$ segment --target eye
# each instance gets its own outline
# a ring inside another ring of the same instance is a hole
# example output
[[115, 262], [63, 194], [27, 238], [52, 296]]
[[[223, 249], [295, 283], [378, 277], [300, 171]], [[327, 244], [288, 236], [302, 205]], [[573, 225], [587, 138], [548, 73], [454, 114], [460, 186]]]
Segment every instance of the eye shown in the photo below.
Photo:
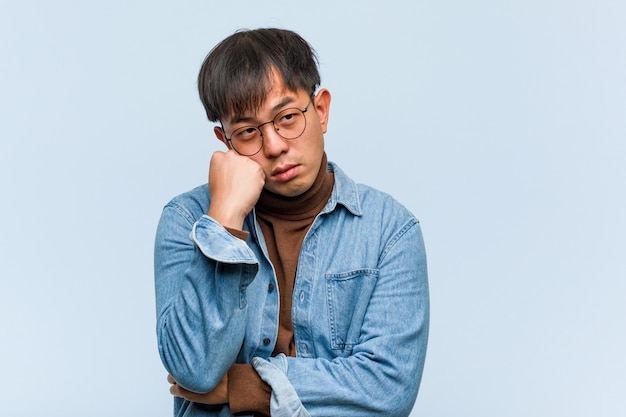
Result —
[[241, 141], [241, 142], [250, 141], [257, 137], [259, 130], [255, 127], [250, 126], [248, 127], [243, 127], [235, 131], [232, 136], [232, 140]]
[[276, 123], [281, 126], [288, 126], [296, 122], [302, 115], [300, 109], [288, 109], [278, 115]]

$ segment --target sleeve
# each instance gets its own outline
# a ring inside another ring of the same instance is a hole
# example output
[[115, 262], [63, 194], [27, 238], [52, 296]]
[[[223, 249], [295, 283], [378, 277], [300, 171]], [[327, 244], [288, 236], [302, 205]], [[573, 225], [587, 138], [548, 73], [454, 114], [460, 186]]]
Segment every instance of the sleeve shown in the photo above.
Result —
[[231, 412], [235, 414], [243, 412], [253, 412], [262, 414], [268, 416], [270, 415], [270, 399], [272, 390], [269, 385], [262, 380], [251, 364], [235, 364], [230, 369], [228, 373], [228, 384], [229, 404]]
[[258, 263], [252, 251], [243, 240], [231, 234], [213, 219], [205, 215], [193, 222], [183, 208], [170, 204], [163, 209], [155, 240], [155, 282], [157, 317], [157, 335], [159, 352], [165, 368], [182, 387], [193, 392], [203, 393], [213, 389], [234, 362], [242, 344], [245, 332], [246, 310], [245, 290], [258, 271]]
[[[311, 417], [300, 401], [297, 394], [283, 372], [269, 362], [259, 357], [254, 357], [252, 363], [255, 370], [261, 378], [277, 388], [271, 391], [270, 409], [272, 417]], [[285, 359], [284, 353], [277, 356], [281, 360]]]
[[[417, 396], [426, 354], [429, 320], [429, 298], [425, 252], [419, 223], [415, 220], [405, 226], [388, 242], [379, 259], [379, 275], [368, 304], [358, 340], [349, 356], [336, 358], [332, 360], [321, 358], [296, 358], [280, 356], [269, 358], [269, 362], [285, 376], [288, 383], [282, 383], [270, 376], [262, 376], [273, 389], [272, 397], [288, 398], [294, 416], [301, 412], [300, 403], [313, 416], [370, 416], [374, 415], [397, 416], [409, 416]], [[272, 401], [271, 415], [275, 416], [279, 412]], [[259, 364], [258, 358], [253, 364]], [[255, 368], [261, 374], [261, 368]]]

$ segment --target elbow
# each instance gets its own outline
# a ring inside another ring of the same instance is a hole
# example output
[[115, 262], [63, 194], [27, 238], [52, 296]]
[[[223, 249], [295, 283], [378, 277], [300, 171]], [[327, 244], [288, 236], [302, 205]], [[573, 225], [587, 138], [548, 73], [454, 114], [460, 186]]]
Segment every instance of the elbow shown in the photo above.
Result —
[[197, 393], [205, 393], [214, 389], [228, 369], [224, 361], [219, 361], [199, 343], [180, 343], [180, 339], [173, 337], [168, 333], [167, 326], [163, 325], [159, 330], [158, 339], [158, 346], [160, 358], [166, 370], [178, 384], [185, 389]]
[[211, 381], [206, 378], [200, 378], [197, 374], [193, 374], [187, 372], [181, 373], [177, 376], [170, 373], [178, 385], [187, 390], [199, 394], [203, 394], [207, 393], [211, 391], [216, 387], [219, 380], [214, 382]]
[[219, 382], [227, 369], [223, 370], [219, 369], [215, 366], [210, 366], [208, 358], [198, 355], [189, 354], [185, 355], [179, 353], [177, 349], [170, 349], [160, 344], [159, 350], [162, 362], [165, 368], [175, 381], [179, 385], [185, 389], [197, 393], [206, 393], [213, 390]]
[[419, 346], [415, 349], [411, 349], [412, 353], [403, 357], [403, 360], [394, 363], [384, 370], [382, 377], [378, 378], [377, 388], [385, 394], [380, 396], [386, 400], [378, 403], [380, 408], [377, 412], [381, 415], [397, 417], [404, 417], [409, 416], [415, 404], [418, 394], [423, 372], [425, 354], [425, 350], [423, 346]]
[[396, 384], [392, 389], [385, 390], [384, 401], [378, 401], [377, 405], [371, 414], [388, 416], [389, 417], [406, 417], [410, 415], [417, 397], [419, 382], [415, 383], [411, 383], [403, 384], [400, 386]]

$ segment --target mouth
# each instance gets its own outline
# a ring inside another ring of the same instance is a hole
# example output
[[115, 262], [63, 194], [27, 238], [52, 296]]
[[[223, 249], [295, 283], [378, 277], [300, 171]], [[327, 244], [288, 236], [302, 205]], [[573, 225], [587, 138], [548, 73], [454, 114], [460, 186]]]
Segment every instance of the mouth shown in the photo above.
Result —
[[299, 165], [295, 164], [288, 164], [275, 168], [271, 173], [272, 179], [279, 181], [287, 181], [291, 179], [297, 175], [299, 170]]

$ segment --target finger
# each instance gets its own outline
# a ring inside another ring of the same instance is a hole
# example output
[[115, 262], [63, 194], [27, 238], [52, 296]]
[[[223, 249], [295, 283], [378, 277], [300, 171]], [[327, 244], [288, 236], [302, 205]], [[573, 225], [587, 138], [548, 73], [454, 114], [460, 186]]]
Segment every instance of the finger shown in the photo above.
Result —
[[172, 384], [174, 385], [171, 385], [169, 390], [171, 394], [178, 397], [187, 398], [190, 394], [194, 394], [189, 391], [188, 391], [181, 387], [177, 384]]
[[185, 399], [189, 401], [196, 402], [198, 402], [201, 397], [200, 395], [187, 390], [183, 388], [176, 384], [177, 385], [172, 385], [170, 388], [170, 394], [176, 397], [184, 398]]
[[167, 381], [171, 384], [177, 384], [173, 377], [172, 376], [168, 374], [167, 379]]

